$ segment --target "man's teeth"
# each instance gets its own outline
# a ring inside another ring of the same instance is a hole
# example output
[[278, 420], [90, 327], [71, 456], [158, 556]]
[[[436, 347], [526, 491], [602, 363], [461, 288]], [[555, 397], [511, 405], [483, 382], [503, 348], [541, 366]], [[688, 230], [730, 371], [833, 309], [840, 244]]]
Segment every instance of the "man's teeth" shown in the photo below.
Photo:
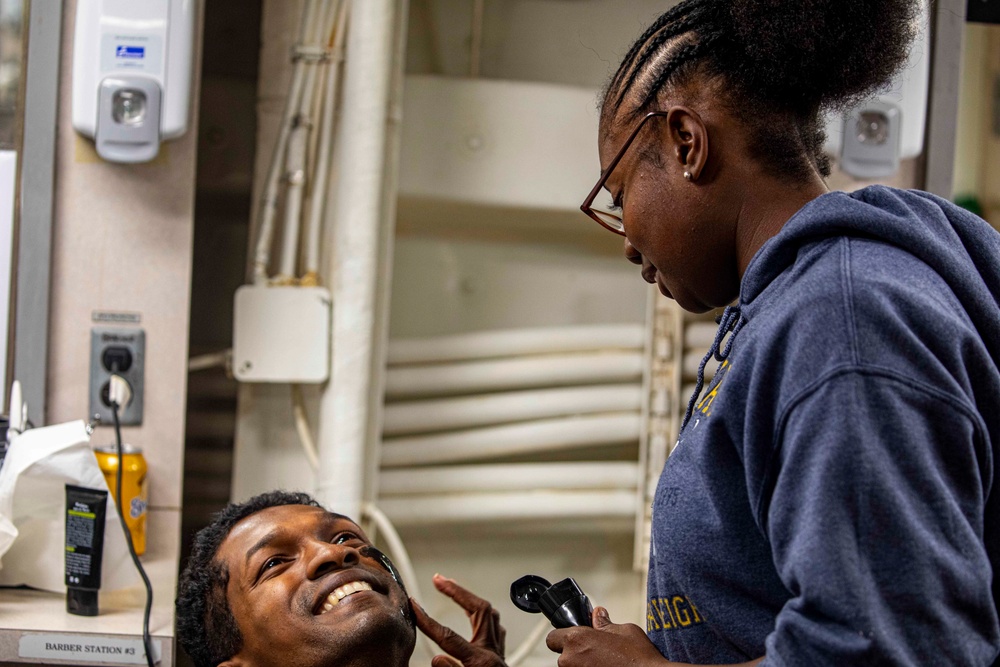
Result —
[[371, 586], [364, 582], [356, 581], [344, 585], [334, 590], [327, 598], [320, 613], [321, 615], [329, 611], [344, 598], [356, 592], [363, 591], [369, 591], [373, 590]]

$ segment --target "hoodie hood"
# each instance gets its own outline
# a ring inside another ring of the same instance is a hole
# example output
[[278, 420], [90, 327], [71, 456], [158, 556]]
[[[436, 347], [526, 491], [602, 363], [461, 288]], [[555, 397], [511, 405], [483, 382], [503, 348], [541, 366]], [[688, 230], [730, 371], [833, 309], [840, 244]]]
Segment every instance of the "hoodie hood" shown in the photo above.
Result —
[[935, 195], [918, 191], [903, 191], [881, 186], [873, 186], [852, 193], [834, 192], [824, 195], [809, 203], [787, 222], [780, 232], [766, 243], [753, 259], [742, 280], [740, 304], [745, 311], [750, 311], [755, 300], [785, 271], [795, 262], [801, 248], [833, 237], [855, 237], [881, 241], [904, 250], [929, 266], [945, 280], [969, 314], [995, 361], [1000, 363], [1000, 234], [977, 216]]

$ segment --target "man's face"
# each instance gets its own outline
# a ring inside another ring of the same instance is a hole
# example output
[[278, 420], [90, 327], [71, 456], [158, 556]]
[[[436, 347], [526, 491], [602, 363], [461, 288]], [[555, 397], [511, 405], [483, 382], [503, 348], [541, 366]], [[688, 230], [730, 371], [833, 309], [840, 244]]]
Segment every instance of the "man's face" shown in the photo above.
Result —
[[224, 665], [251, 667], [281, 666], [294, 667], [406, 665], [415, 641], [415, 631], [410, 621], [406, 592], [366, 548], [372, 544], [354, 522], [314, 506], [288, 505], [264, 509], [239, 521], [221, 544], [215, 559], [229, 570], [228, 601], [244, 641], [241, 651]]

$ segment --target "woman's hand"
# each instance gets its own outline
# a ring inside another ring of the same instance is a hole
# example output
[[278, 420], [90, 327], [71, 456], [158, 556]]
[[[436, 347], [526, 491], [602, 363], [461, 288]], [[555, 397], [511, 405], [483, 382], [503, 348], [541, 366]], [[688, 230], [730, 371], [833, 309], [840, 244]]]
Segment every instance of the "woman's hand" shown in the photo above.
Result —
[[592, 619], [593, 627], [577, 627], [553, 630], [547, 637], [546, 644], [550, 650], [562, 654], [558, 661], [558, 667], [604, 667], [622, 665], [638, 667], [665, 667], [675, 664], [665, 660], [658, 650], [649, 640], [644, 630], [633, 624], [612, 624], [606, 609], [599, 607], [594, 610]]
[[451, 629], [442, 625], [432, 618], [411, 598], [411, 606], [418, 627], [448, 654], [433, 657], [431, 667], [506, 667], [504, 660], [505, 638], [506, 630], [501, 626], [499, 614], [488, 601], [482, 599], [460, 586], [454, 581], [436, 574], [432, 580], [436, 589], [453, 600], [467, 612], [473, 631], [471, 640], [467, 641]]

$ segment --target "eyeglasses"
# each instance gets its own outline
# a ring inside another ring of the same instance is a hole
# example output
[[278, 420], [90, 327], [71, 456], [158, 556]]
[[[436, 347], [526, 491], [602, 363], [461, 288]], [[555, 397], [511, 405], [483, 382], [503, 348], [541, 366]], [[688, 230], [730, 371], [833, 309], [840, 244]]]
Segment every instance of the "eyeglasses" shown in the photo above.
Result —
[[649, 113], [639, 122], [617, 154], [612, 160], [580, 208], [586, 214], [607, 229], [617, 234], [624, 236], [625, 232], [621, 213], [617, 211], [610, 193], [603, 189], [608, 178], [622, 158], [648, 119], [655, 117], [667, 116], [669, 112], [655, 111]]

